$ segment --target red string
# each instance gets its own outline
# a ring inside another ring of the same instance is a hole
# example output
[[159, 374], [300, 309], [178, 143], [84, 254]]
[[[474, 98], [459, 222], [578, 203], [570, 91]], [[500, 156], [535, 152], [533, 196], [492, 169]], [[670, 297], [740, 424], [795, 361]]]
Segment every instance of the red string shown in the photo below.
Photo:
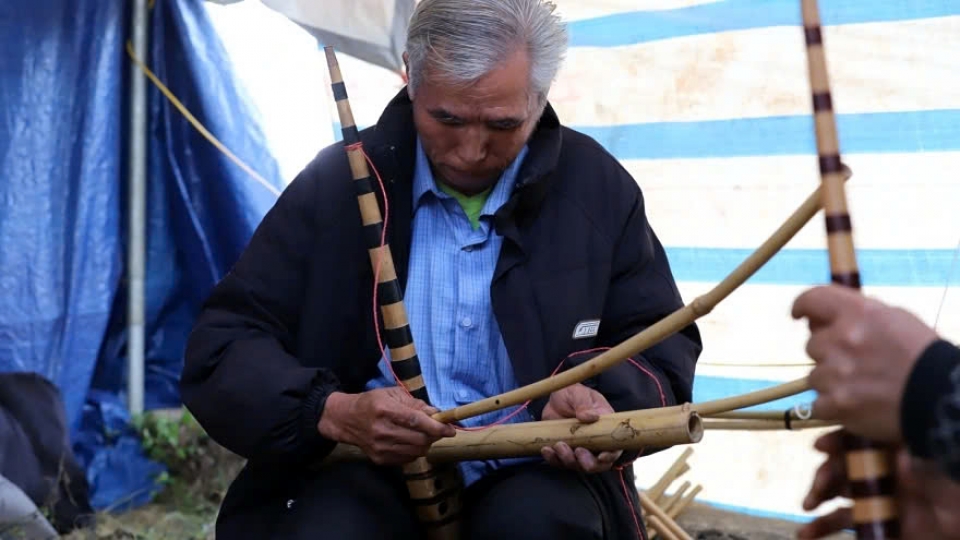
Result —
[[[362, 141], [349, 145], [344, 146], [346, 150], [359, 150], [376, 176], [384, 202], [384, 212], [380, 248], [385, 247], [389, 215], [389, 205], [385, 187], [379, 172], [372, 161], [363, 149]], [[378, 317], [378, 289], [380, 269], [382, 264], [382, 259], [377, 256], [377, 263], [374, 269], [373, 308], [373, 318], [378, 346], [382, 358], [386, 358], [385, 349], [381, 338]], [[640, 525], [640, 521], [627, 489], [624, 470], [633, 465], [634, 459], [629, 462], [613, 468], [618, 471], [621, 486], [637, 530], [638, 538], [646, 540], [646, 536], [643, 529]], [[488, 425], [473, 427], [465, 427], [454, 425], [455, 429], [462, 431], [480, 431], [504, 423], [526, 409], [533, 400], [528, 400], [510, 414]], [[626, 360], [650, 377], [656, 384], [661, 402], [661, 406], [666, 407], [666, 397], [659, 379], [645, 367], [631, 358]], [[611, 349], [609, 347], [599, 347], [572, 353], [559, 363], [549, 377], [554, 377], [566, 361], [573, 357]], [[385, 362], [398, 385], [411, 397], [413, 397], [396, 374], [390, 362]]]

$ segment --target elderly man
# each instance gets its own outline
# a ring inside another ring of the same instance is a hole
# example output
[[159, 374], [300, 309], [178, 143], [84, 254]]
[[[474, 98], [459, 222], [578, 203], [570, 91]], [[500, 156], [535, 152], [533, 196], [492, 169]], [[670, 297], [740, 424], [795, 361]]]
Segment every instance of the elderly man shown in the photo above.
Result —
[[[565, 30], [550, 4], [536, 0], [423, 0], [410, 21], [406, 55], [409, 85], [387, 105], [376, 126], [360, 133], [364, 147], [384, 185], [389, 206], [388, 235], [432, 405], [447, 409], [539, 380], [591, 358], [598, 349], [615, 345], [683, 305], [663, 249], [646, 217], [643, 198], [635, 180], [594, 140], [562, 126], [546, 99], [567, 47]], [[374, 319], [373, 278], [344, 147], [336, 144], [322, 151], [290, 185], [264, 219], [238, 263], [213, 291], [189, 340], [182, 382], [183, 400], [215, 440], [250, 460], [225, 497], [218, 522], [217, 538], [414, 538], [422, 536], [398, 468], [455, 430], [430, 418], [433, 411], [400, 390], [381, 355]], [[560, 444], [543, 449], [542, 458], [460, 464], [467, 500], [462, 517], [466, 538], [636, 538], [640, 531], [630, 462], [638, 456], [585, 451]], [[690, 400], [695, 365], [702, 348], [698, 329], [692, 325], [628, 362], [534, 403], [507, 421], [573, 418], [588, 422], [608, 412], [666, 406]], [[372, 460], [311, 470], [307, 465], [324, 457], [339, 441], [360, 447]], [[505, 418], [509, 409], [467, 420], [466, 426], [487, 425]]]

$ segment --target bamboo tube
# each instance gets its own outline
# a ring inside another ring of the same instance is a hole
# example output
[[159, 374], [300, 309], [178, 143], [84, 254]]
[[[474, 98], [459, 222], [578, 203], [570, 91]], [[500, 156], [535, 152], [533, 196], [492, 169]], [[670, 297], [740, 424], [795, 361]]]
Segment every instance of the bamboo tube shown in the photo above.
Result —
[[649, 515], [646, 518], [647, 525], [651, 530], [649, 533], [649, 538], [655, 538], [658, 534], [666, 540], [681, 540], [681, 537], [672, 532], [670, 528], [662, 521], [655, 516]]
[[783, 421], [767, 420], [703, 420], [704, 430], [736, 430], [751, 431], [794, 430], [813, 429], [837, 426], [838, 424], [834, 422], [818, 420], [799, 420], [791, 422], [789, 429]]
[[[460, 431], [453, 437], [439, 440], [431, 446], [426, 457], [427, 461], [436, 464], [463, 461], [539, 456], [543, 447], [563, 441], [572, 447], [582, 447], [595, 452], [624, 450], [629, 451], [697, 443], [702, 439], [702, 419], [688, 405], [672, 413], [650, 417], [643, 415], [643, 411], [614, 413], [602, 416], [595, 422], [587, 424], [573, 419], [552, 420], [498, 425], [479, 431]], [[368, 459], [359, 448], [341, 444], [324, 460], [324, 464], [342, 461], [352, 461]]]
[[685, 480], [678, 489], [671, 495], [667, 497], [663, 503], [658, 503], [661, 508], [669, 515], [670, 508], [677, 504], [680, 499], [682, 498], [686, 491], [691, 486], [691, 482]]
[[[450, 423], [498, 410], [544, 396], [563, 388], [595, 376], [669, 337], [713, 310], [716, 305], [741, 285], [774, 256], [821, 208], [821, 195], [819, 187], [767, 240], [720, 283], [708, 292], [649, 327], [589, 361], [553, 376], [502, 394], [436, 413], [433, 418], [441, 422]], [[848, 179], [853, 173], [844, 165], [844, 173]]]
[[792, 421], [807, 420], [815, 418], [800, 418], [796, 415], [794, 409], [783, 412], [777, 411], [744, 411], [738, 410], [718, 413], [705, 416], [705, 418], [718, 419], [758, 420], [784, 421], [785, 414], [789, 414]]
[[[813, 106], [815, 131], [830, 263], [831, 281], [835, 284], [859, 290], [861, 283], [853, 239], [853, 228], [847, 203], [839, 142], [833, 109], [827, 65], [817, 0], [800, 0], [807, 56], [808, 74]], [[853, 502], [852, 514], [857, 538], [876, 540], [900, 538], [900, 526], [896, 499], [895, 458], [893, 452], [863, 438], [847, 434], [845, 438], [847, 470]]]
[[645, 511], [649, 514], [648, 519], [661, 523], [661, 527], [657, 529], [662, 533], [669, 532], [676, 536], [679, 540], [693, 540], [688, 534], [680, 528], [678, 524], [662, 510], [650, 499], [648, 495], [642, 492], [638, 492], [641, 505]]
[[[379, 304], [383, 323], [384, 340], [390, 350], [390, 364], [400, 383], [412, 396], [430, 404], [403, 300], [403, 294], [393, 262], [375, 189], [375, 182], [371, 177], [338, 62], [333, 48], [328, 46], [325, 51], [333, 93], [335, 98], [342, 129], [344, 146], [348, 159], [364, 232], [364, 240], [375, 277], [377, 292], [375, 299]], [[429, 540], [456, 540], [459, 536], [462, 484], [457, 469], [435, 470], [425, 459], [421, 458], [403, 466], [403, 472], [410, 497], [415, 506], [417, 517], [427, 530]]]
[[767, 403], [802, 393], [810, 388], [806, 378], [799, 379], [768, 388], [748, 393], [696, 404], [692, 407], [701, 415], [705, 417]]
[[667, 511], [668, 515], [673, 518], [677, 517], [681, 513], [691, 504], [697, 495], [701, 492], [703, 488], [701, 485], [697, 485], [673, 507]]

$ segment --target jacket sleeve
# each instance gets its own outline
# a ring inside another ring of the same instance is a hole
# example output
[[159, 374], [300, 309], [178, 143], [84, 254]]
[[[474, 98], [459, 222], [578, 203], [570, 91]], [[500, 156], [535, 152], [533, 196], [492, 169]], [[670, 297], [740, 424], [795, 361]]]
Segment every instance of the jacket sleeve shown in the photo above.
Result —
[[956, 446], [960, 438], [960, 348], [942, 339], [929, 345], [915, 364], [907, 381], [901, 404], [901, 428], [906, 445], [915, 456], [936, 462], [955, 482], [960, 482], [960, 452]]
[[[611, 278], [598, 338], [599, 349], [572, 354], [566, 363], [570, 366], [578, 365], [600, 354], [603, 350], [617, 345], [667, 316], [684, 305], [671, 271], [664, 249], [646, 218], [641, 192], [637, 191], [621, 234], [614, 248]], [[702, 343], [698, 327], [692, 324], [630, 359], [611, 368], [584, 383], [602, 393], [616, 411], [647, 409], [681, 404], [692, 400], [692, 389], [696, 363], [702, 350]]]
[[336, 444], [319, 436], [317, 425], [325, 399], [339, 384], [333, 373], [322, 369], [304, 367], [297, 359], [295, 350], [309, 254], [324, 232], [318, 228], [315, 218], [315, 185], [305, 172], [291, 183], [259, 225], [247, 247], [229, 273], [218, 283], [205, 303], [188, 340], [180, 386], [183, 402], [213, 439], [228, 449], [247, 459], [285, 462], [322, 455]]

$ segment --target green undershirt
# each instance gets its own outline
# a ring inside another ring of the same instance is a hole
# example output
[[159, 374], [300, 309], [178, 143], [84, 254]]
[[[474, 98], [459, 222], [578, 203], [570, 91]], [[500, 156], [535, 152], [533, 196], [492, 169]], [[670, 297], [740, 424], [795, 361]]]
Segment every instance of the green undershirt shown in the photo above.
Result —
[[448, 186], [442, 182], [437, 182], [439, 189], [448, 195], [456, 199], [467, 216], [474, 230], [479, 227], [479, 219], [480, 213], [491, 191], [491, 187], [480, 193], [470, 196], [464, 194]]

